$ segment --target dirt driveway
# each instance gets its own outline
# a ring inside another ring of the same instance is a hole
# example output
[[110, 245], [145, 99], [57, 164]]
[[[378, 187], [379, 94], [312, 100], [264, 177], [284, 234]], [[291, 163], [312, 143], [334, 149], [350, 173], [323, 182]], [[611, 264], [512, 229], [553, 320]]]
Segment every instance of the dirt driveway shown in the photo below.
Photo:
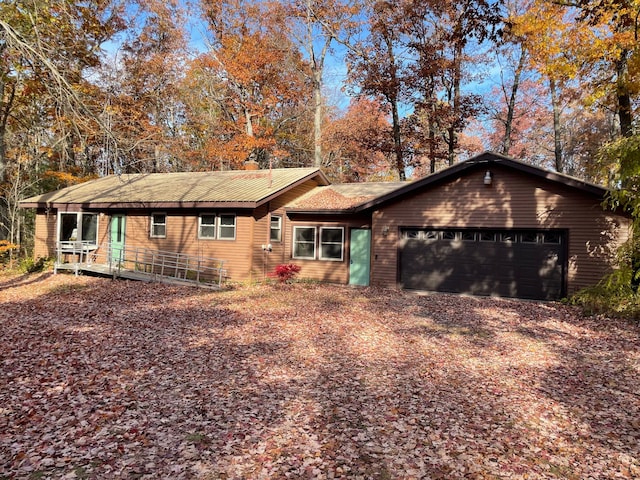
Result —
[[581, 318], [577, 311], [563, 305], [441, 295], [419, 296], [403, 292], [307, 284], [241, 287], [221, 292], [65, 275], [0, 276], [0, 478], [234, 479], [329, 478], [380, 479], [589, 479], [640, 478], [640, 330], [635, 326], [599, 319]]

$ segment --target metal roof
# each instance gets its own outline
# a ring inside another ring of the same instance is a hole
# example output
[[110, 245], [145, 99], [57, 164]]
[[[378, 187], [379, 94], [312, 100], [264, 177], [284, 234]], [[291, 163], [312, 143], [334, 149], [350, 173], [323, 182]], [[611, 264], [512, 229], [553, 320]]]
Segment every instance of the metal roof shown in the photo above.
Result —
[[32, 197], [20, 202], [22, 207], [40, 207], [79, 204], [86, 208], [100, 208], [137, 205], [172, 207], [196, 206], [202, 204], [253, 208], [294, 186], [309, 179], [314, 179], [318, 185], [326, 185], [330, 183], [318, 168], [285, 168], [268, 170], [245, 170], [198, 172], [113, 175]]

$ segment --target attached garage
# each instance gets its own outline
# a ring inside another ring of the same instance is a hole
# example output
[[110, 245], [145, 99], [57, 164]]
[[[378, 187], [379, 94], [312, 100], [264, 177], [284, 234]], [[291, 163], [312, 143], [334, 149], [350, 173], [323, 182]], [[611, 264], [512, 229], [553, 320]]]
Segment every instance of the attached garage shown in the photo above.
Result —
[[599, 281], [614, 266], [617, 247], [629, 238], [630, 218], [622, 213], [603, 210], [602, 203], [607, 192], [605, 188], [568, 176], [546, 170], [493, 153], [488, 152], [441, 171], [417, 180], [361, 206], [372, 211], [372, 285], [418, 290], [550, 300], [562, 298]]
[[[367, 230], [367, 241], [362, 242], [363, 260], [352, 255], [355, 250], [345, 243], [345, 263], [351, 279], [363, 263], [370, 263], [369, 285], [377, 287], [547, 300], [560, 299], [596, 283], [614, 267], [618, 247], [630, 237], [630, 218], [622, 212], [605, 211], [602, 206], [607, 190], [603, 187], [489, 152], [411, 182], [347, 184], [329, 185], [317, 188], [287, 206], [287, 214], [294, 228], [314, 224]], [[337, 264], [311, 259], [303, 264], [302, 273], [327, 282], [337, 270]], [[368, 284], [365, 278], [357, 280], [359, 284]], [[348, 234], [343, 237], [349, 242], [354, 239]]]
[[403, 228], [399, 245], [399, 269], [400, 283], [403, 288], [480, 295], [488, 295], [549, 300], [561, 298], [565, 295], [565, 287], [567, 266], [566, 243], [566, 232], [559, 230], [518, 230]]

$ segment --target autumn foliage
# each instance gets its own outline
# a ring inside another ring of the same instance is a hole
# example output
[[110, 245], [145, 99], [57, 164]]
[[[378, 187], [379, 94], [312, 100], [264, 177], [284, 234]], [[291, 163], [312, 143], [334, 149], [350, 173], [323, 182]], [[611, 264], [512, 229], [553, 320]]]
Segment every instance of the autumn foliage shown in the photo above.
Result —
[[20, 248], [19, 247], [19, 246], [15, 244], [13, 244], [6, 240], [0, 240], [0, 257], [1, 259], [2, 255], [14, 249]]
[[110, 174], [235, 169], [254, 161], [262, 167], [321, 167], [333, 181], [389, 180], [429, 174], [488, 148], [595, 182], [607, 182], [618, 167], [616, 158], [595, 161], [603, 144], [637, 136], [640, 54], [638, 39], [638, 0], [497, 2], [484, 0], [403, 0], [394, 2], [331, 0], [200, 0], [189, 2], [174, 0], [89, 0], [41, 1], [3, 0], [0, 5], [0, 235], [22, 245], [32, 244], [33, 214], [19, 209], [19, 200], [85, 179]]

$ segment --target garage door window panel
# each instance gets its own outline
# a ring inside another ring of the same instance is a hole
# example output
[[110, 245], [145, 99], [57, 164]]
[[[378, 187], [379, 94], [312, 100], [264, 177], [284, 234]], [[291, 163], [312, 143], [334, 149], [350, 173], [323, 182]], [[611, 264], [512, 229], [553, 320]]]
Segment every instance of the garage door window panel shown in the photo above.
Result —
[[467, 231], [463, 231], [461, 235], [462, 237], [462, 241], [467, 242], [475, 242], [476, 238], [476, 232]]
[[523, 243], [534, 244], [539, 243], [539, 237], [538, 233], [534, 232], [525, 232], [521, 234], [521, 242]]
[[456, 240], [457, 236], [456, 232], [454, 231], [448, 230], [444, 230], [446, 231], [442, 231], [442, 239], [445, 240]]
[[481, 232], [479, 236], [479, 240], [482, 242], [495, 242], [498, 235], [494, 232]]
[[516, 236], [512, 233], [508, 232], [504, 232], [500, 234], [500, 241], [504, 243], [511, 243], [515, 242]]
[[421, 236], [422, 231], [414, 229], [409, 229], [411, 230], [404, 230], [403, 233], [403, 238], [408, 239], [419, 239]]
[[560, 232], [545, 232], [542, 234], [543, 238], [543, 243], [548, 244], [560, 244], [562, 236], [561, 236]]

